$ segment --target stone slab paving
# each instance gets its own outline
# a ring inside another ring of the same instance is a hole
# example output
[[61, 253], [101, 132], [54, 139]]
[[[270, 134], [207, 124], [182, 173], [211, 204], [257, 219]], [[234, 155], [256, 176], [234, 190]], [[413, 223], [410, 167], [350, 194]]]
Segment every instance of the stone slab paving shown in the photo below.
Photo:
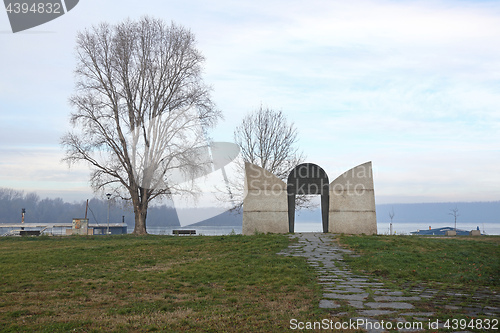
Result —
[[[351, 251], [340, 247], [333, 239], [334, 235], [321, 233], [296, 233], [289, 236], [298, 238], [298, 242], [279, 254], [284, 255], [305, 257], [310, 265], [316, 269], [319, 283], [323, 286], [323, 297], [318, 307], [335, 311], [342, 307], [345, 311], [346, 306], [350, 307], [349, 315], [357, 314], [351, 319], [355, 320], [362, 319], [367, 324], [363, 328], [369, 333], [387, 332], [378, 325], [382, 320], [386, 322], [391, 321], [394, 325], [398, 322], [407, 323], [405, 317], [412, 318], [427, 325], [434, 314], [430, 312], [415, 311], [415, 305], [419, 300], [439, 302], [439, 292], [421, 287], [405, 292], [392, 290], [385, 288], [383, 283], [368, 277], [355, 275], [348, 268], [343, 260], [343, 255], [354, 255]], [[491, 306], [480, 305], [484, 297], [478, 296], [478, 306], [470, 306], [470, 315], [481, 313], [490, 314], [496, 318], [500, 317], [500, 295], [487, 294]], [[460, 303], [461, 297], [465, 298], [471, 295], [454, 293], [445, 295], [457, 298], [457, 302], [453, 304], [443, 304], [443, 307], [454, 307], [461, 310]], [[398, 332], [415, 332], [419, 330], [403, 329]], [[337, 316], [347, 315], [347, 312], [338, 312]], [[424, 325], [424, 330], [419, 331], [429, 331]]]

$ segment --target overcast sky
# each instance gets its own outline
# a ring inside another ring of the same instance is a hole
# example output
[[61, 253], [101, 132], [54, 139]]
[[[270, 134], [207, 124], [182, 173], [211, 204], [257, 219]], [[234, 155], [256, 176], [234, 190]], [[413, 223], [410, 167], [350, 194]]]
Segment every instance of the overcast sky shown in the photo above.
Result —
[[76, 32], [102, 22], [116, 23], [128, 18], [137, 19], [146, 14], [189, 27], [197, 37], [198, 47], [206, 57], [204, 78], [213, 88], [213, 98], [226, 118], [211, 135], [215, 141], [232, 141], [234, 128], [246, 114], [262, 105], [283, 111], [299, 130], [300, 145], [308, 161], [322, 166], [332, 180], [348, 169], [367, 161], [373, 161], [376, 203], [500, 200], [500, 1], [385, 1], [381, 0], [355, 1], [310, 0], [306, 1], [266, 0], [239, 1], [147, 0], [143, 1], [82, 0], [72, 11], [52, 21], [24, 32], [12, 34], [5, 9], [0, 12], [0, 186], [36, 192], [41, 196], [61, 197], [69, 202], [92, 197], [88, 182], [89, 169], [84, 165], [70, 168], [59, 160], [64, 156], [58, 140], [69, 128], [69, 97], [73, 93], [75, 60], [74, 52]]

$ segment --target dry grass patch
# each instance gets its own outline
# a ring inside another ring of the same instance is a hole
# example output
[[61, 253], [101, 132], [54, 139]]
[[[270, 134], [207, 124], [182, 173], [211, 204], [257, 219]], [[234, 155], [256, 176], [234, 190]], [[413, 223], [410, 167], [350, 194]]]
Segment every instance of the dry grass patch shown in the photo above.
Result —
[[0, 240], [1, 246], [10, 250], [0, 253], [0, 326], [4, 332], [32, 331], [49, 332], [114, 332], [142, 331], [189, 332], [279, 331], [287, 329], [291, 318], [309, 318], [317, 315], [320, 292], [313, 272], [303, 258], [291, 258], [275, 255], [289, 245], [290, 239], [283, 235], [266, 235], [244, 236], [238, 235], [218, 237], [173, 237], [169, 236], [81, 237]]

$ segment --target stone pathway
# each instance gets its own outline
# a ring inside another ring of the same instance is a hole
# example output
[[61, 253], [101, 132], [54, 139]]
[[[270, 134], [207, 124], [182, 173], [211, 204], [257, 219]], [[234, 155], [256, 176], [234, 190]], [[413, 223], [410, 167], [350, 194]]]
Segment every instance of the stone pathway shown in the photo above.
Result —
[[[319, 307], [336, 311], [335, 316], [342, 317], [349, 316], [354, 321], [365, 322], [359, 327], [368, 332], [385, 332], [389, 321], [393, 327], [399, 322], [403, 326], [410, 327], [413, 322], [421, 322], [424, 329], [420, 330], [411, 328], [397, 330], [403, 332], [427, 331], [433, 312], [424, 312], [416, 310], [415, 304], [422, 301], [430, 301], [439, 303], [439, 296], [446, 296], [446, 300], [449, 304], [450, 298], [458, 300], [454, 304], [465, 304], [460, 301], [461, 294], [443, 294], [436, 291], [424, 288], [413, 288], [404, 292], [386, 289], [382, 282], [363, 276], [358, 276], [350, 272], [343, 260], [344, 255], [355, 255], [352, 251], [339, 247], [336, 242], [332, 242], [334, 235], [321, 233], [296, 233], [290, 237], [298, 237], [298, 243], [293, 244], [286, 250], [278, 254], [293, 256], [302, 256], [307, 258], [308, 263], [317, 270], [319, 282], [323, 287], [323, 299], [319, 302]], [[490, 315], [494, 318], [498, 318], [500, 314], [500, 295], [495, 294], [482, 295], [488, 297], [490, 306], [485, 306], [484, 300], [481, 296], [472, 298], [474, 304], [467, 304], [469, 314], [474, 315], [478, 313]], [[449, 307], [450, 310], [459, 309], [458, 305], [442, 304], [443, 308]], [[382, 319], [387, 326], [381, 326]], [[467, 297], [468, 303], [471, 303], [471, 298]], [[444, 322], [438, 324], [442, 329]], [[494, 302], [490, 301], [493, 296]]]

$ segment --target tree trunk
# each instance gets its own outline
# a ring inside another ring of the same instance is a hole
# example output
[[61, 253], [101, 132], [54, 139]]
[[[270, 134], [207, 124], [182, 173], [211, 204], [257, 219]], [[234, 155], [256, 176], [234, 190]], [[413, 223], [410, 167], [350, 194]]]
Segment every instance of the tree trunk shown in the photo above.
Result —
[[143, 211], [139, 212], [135, 212], [135, 225], [134, 229], [133, 234], [139, 235], [143, 235], [147, 234], [146, 227], [146, 217], [147, 213], [146, 211]]
[[134, 208], [135, 220], [135, 225], [134, 229], [133, 234], [138, 235], [143, 235], [147, 234], [146, 225], [146, 221], [148, 205], [147, 190], [142, 188], [138, 188], [138, 192], [137, 190], [132, 197], [133, 204]]

